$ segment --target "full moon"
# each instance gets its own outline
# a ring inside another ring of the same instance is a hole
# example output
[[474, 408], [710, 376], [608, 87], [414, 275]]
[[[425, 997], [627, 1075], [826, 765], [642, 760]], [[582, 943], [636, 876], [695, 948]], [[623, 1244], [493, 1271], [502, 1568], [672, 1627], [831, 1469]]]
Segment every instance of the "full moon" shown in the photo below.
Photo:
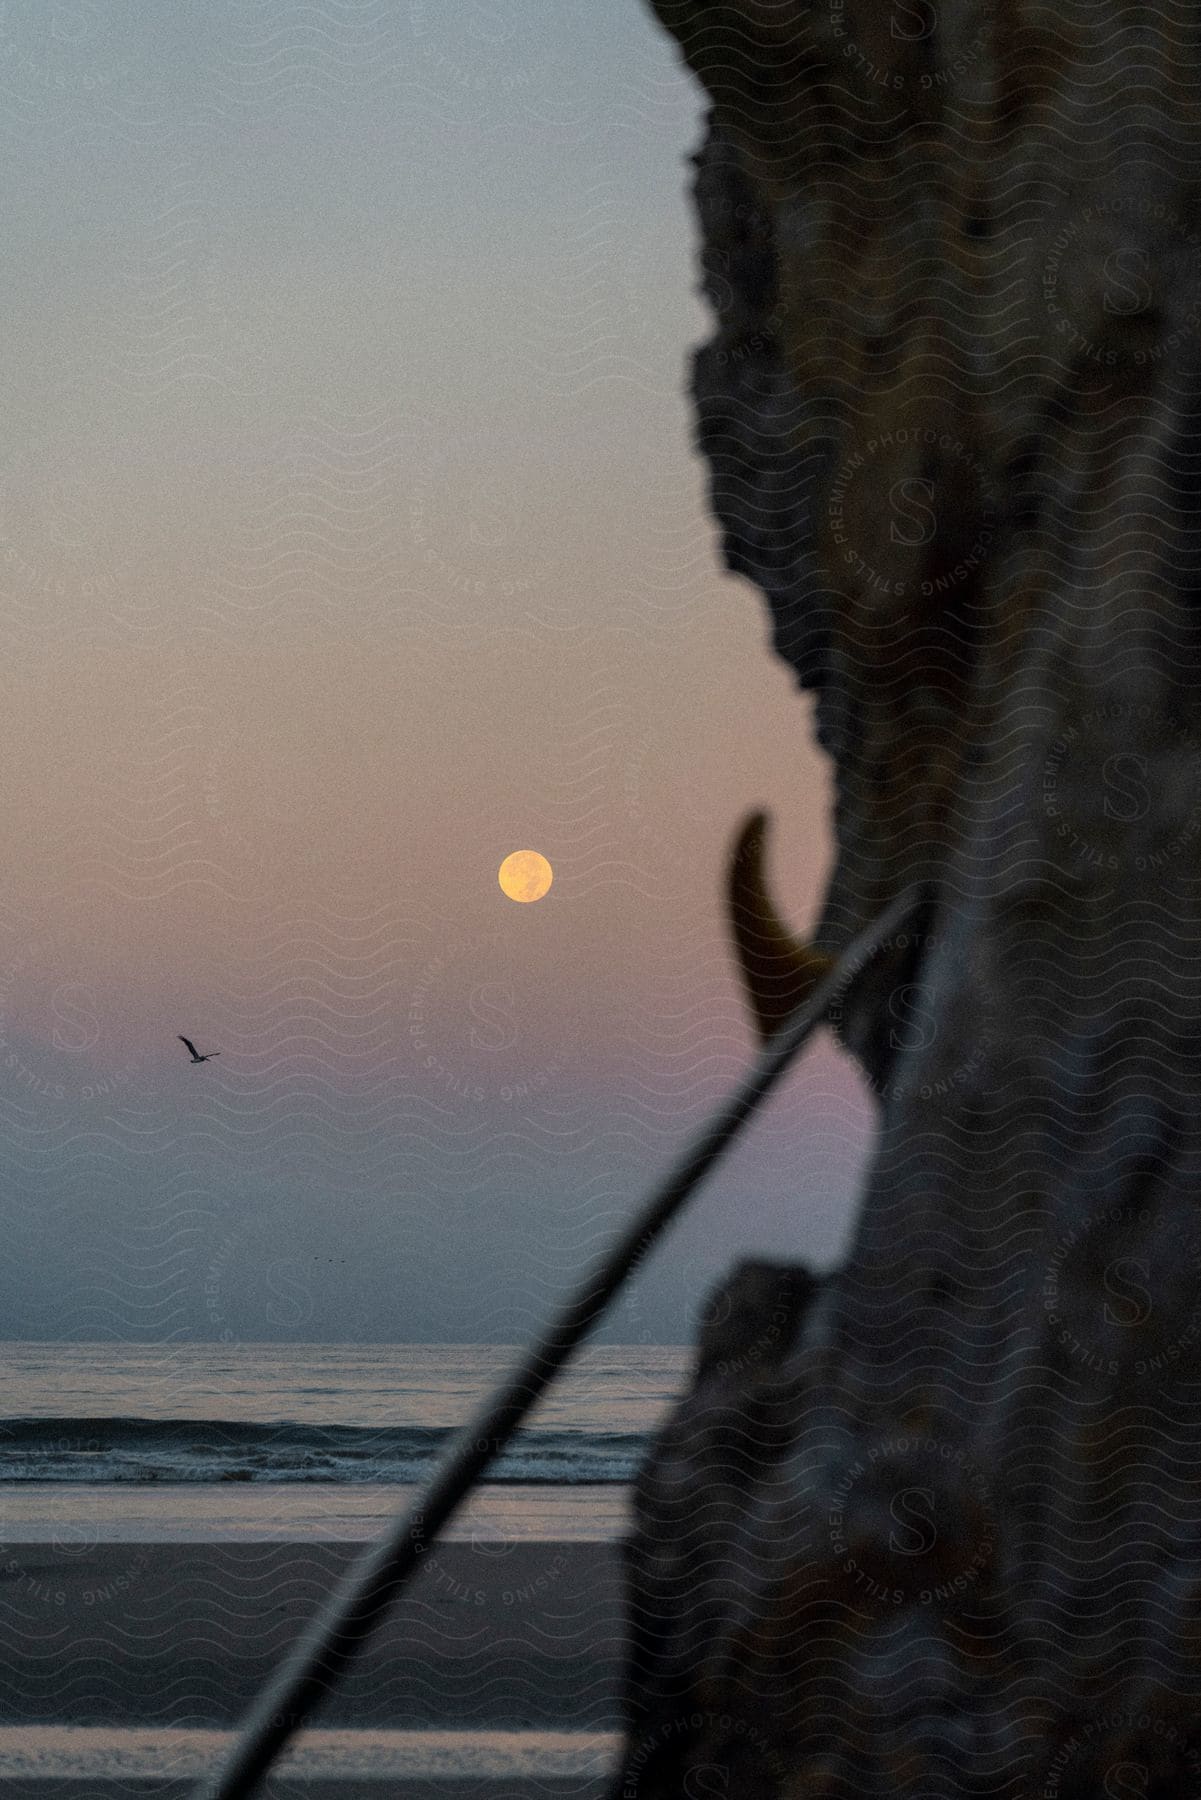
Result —
[[553, 877], [552, 867], [545, 857], [533, 850], [520, 850], [512, 853], [504, 859], [498, 872], [499, 885], [507, 897], [517, 902], [533, 902], [541, 899], [549, 891]]

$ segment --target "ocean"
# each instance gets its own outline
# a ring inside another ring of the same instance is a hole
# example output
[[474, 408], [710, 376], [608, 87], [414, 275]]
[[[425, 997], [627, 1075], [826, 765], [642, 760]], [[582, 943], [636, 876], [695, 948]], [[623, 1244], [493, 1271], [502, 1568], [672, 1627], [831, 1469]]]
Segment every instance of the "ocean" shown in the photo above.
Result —
[[[0, 1346], [7, 1382], [0, 1445], [0, 1776], [8, 1791], [114, 1800], [133, 1791], [186, 1800], [193, 1780], [211, 1771], [248, 1705], [362, 1545], [417, 1494], [438, 1452], [513, 1363], [513, 1348], [458, 1345], [24, 1345]], [[453, 1519], [358, 1661], [323, 1703], [319, 1723], [291, 1748], [267, 1794], [376, 1800], [401, 1790], [419, 1800], [604, 1800], [619, 1751], [627, 1616], [619, 1541], [628, 1527], [628, 1484], [650, 1436], [686, 1380], [692, 1352], [681, 1347], [612, 1346], [583, 1350], [541, 1404], [517, 1443]]]
[[[520, 1352], [510, 1346], [403, 1344], [357, 1346], [253, 1344], [144, 1346], [22, 1343], [0, 1346], [7, 1395], [0, 1424], [0, 1483], [173, 1484], [421, 1484], [448, 1440], [500, 1380]], [[637, 1346], [584, 1348], [554, 1384], [513, 1444], [489, 1471], [489, 1483], [591, 1485], [629, 1482], [652, 1432], [684, 1380], [691, 1352], [682, 1346]]]

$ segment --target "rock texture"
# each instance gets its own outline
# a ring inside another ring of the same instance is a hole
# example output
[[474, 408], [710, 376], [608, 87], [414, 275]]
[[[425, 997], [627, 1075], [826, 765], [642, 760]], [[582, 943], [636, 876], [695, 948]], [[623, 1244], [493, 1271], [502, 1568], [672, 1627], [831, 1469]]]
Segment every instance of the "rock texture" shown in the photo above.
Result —
[[799, 1269], [745, 1266], [715, 1300], [693, 1383], [641, 1473], [630, 1547], [629, 1737], [614, 1796], [938, 1800], [1201, 1797], [1201, 594], [1198, 589], [1201, 326], [1201, 36], [1193, 12], [1162, 0], [653, 0], [713, 103], [694, 188], [716, 334], [694, 362], [698, 429], [729, 564], [764, 591], [778, 649], [816, 699], [817, 734], [836, 764], [838, 857], [815, 944], [835, 953], [908, 880], [932, 879], [938, 898], [857, 984], [836, 1026], [880, 1098], [880, 1137], [848, 1265], [823, 1283]]

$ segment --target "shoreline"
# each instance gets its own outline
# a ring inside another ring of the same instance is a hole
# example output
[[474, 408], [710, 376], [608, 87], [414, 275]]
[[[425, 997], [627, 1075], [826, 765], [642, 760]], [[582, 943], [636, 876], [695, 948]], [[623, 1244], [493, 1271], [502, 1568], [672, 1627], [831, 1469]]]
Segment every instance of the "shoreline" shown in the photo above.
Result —
[[[81, 1551], [104, 1542], [214, 1543], [224, 1541], [367, 1542], [423, 1491], [418, 1484], [346, 1483], [37, 1483], [0, 1483], [0, 1543], [54, 1543]], [[482, 1483], [446, 1527], [441, 1540], [531, 1541], [548, 1537], [576, 1542], [613, 1542], [628, 1529], [629, 1490], [624, 1484], [506, 1483]]]

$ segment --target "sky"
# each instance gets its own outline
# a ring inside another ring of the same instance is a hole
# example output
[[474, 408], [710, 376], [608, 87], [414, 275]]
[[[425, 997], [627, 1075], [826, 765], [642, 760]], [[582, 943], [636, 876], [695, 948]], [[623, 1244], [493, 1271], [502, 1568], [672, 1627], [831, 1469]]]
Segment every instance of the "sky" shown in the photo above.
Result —
[[[535, 1327], [746, 1069], [755, 1051], [720, 903], [724, 862], [741, 817], [764, 804], [776, 820], [771, 865], [778, 898], [800, 929], [813, 921], [830, 860], [829, 782], [794, 675], [772, 655], [761, 597], [722, 569], [686, 392], [688, 354], [710, 329], [698, 291], [687, 157], [700, 139], [701, 94], [640, 0], [172, 0], [18, 0], [0, 13], [6, 345], [0, 480], [0, 721], [5, 767], [0, 905], [0, 1337], [81, 1340], [516, 1340]], [[606, 1335], [622, 1342], [689, 1340], [712, 1282], [741, 1255], [793, 1256], [826, 1267], [842, 1253], [866, 1147], [869, 1102], [842, 1055], [822, 1045], [793, 1073], [619, 1304]], [[496, 882], [505, 855], [531, 847], [551, 860], [554, 885], [536, 905], [508, 901]], [[220, 1058], [192, 1067], [177, 1032]]]

